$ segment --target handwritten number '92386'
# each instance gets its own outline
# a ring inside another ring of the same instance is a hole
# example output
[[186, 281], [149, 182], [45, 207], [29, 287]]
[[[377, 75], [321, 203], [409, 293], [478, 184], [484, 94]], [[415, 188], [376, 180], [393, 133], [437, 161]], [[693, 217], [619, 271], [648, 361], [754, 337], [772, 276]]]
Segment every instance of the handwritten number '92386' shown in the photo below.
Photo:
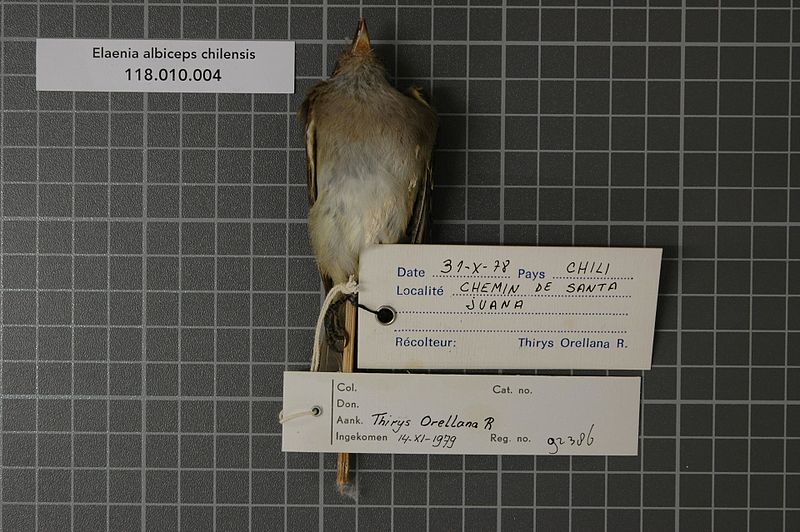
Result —
[[550, 437], [547, 438], [547, 444], [552, 447], [548, 452], [548, 454], [553, 455], [558, 454], [561, 447], [566, 446], [572, 447], [591, 446], [595, 440], [592, 434], [595, 425], [593, 423], [587, 432], [582, 432], [577, 436], [570, 435]]

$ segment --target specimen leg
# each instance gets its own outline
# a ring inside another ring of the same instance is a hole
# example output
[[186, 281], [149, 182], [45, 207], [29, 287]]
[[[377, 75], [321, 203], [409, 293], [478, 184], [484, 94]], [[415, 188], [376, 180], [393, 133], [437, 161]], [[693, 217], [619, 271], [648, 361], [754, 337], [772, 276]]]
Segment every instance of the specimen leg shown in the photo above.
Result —
[[[354, 371], [355, 363], [355, 349], [357, 309], [354, 302], [351, 298], [347, 298], [345, 305], [345, 329], [347, 342], [344, 348], [342, 364], [342, 372], [349, 373]], [[339, 453], [337, 461], [337, 484], [340, 488], [349, 483], [349, 453]]]

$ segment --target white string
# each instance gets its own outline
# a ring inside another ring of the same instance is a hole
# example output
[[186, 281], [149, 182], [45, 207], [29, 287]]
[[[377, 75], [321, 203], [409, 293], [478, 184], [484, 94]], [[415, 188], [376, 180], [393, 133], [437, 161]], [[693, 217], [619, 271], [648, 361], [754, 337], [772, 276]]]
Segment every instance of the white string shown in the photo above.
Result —
[[322, 411], [322, 408], [318, 406], [311, 407], [311, 409], [292, 413], [285, 416], [283, 410], [279, 411], [278, 419], [279, 423], [283, 424], [294, 419], [301, 417], [310, 415], [315, 417], [321, 415]]
[[[339, 295], [346, 295], [353, 294], [358, 292], [358, 284], [352, 275], [346, 283], [341, 283], [334, 285], [328, 293], [321, 307], [316, 326], [311, 367], [311, 371], [319, 371], [319, 367], [321, 355], [320, 350], [321, 339], [325, 316], [329, 308]], [[354, 339], [348, 339], [348, 341], [354, 341]]]

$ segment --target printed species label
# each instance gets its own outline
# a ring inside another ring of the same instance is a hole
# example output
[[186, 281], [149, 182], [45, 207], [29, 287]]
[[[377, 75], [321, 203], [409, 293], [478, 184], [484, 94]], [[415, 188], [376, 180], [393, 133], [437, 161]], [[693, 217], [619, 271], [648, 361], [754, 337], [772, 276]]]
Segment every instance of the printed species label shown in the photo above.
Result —
[[389, 369], [534, 369], [650, 369], [662, 249], [484, 246], [423, 245], [383, 245], [370, 248], [360, 255], [359, 302], [370, 311], [390, 306], [377, 315], [360, 308], [358, 326], [358, 367]]
[[294, 41], [235, 41], [65, 39], [37, 39], [36, 63], [37, 67], [36, 84], [39, 91], [207, 92], [218, 93], [294, 93]]
[[314, 452], [461, 454], [632, 455], [637, 454], [640, 377], [613, 377], [523, 376], [284, 372], [283, 451]]

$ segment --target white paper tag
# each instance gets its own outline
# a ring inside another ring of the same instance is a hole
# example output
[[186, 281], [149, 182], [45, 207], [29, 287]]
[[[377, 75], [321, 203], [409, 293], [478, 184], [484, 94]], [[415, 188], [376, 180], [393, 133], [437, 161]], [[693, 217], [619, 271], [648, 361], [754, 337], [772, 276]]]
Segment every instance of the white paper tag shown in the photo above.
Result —
[[375, 315], [360, 309], [358, 327], [358, 367], [363, 368], [421, 369], [471, 368], [650, 369], [661, 256], [660, 249], [424, 245], [383, 245], [370, 248], [360, 255], [359, 302], [371, 310], [389, 305], [396, 313], [395, 321], [383, 325]]
[[[283, 451], [317, 452], [460, 454], [633, 455], [637, 454], [640, 377], [578, 377], [398, 374], [284, 372], [283, 416], [302, 415], [283, 422]], [[303, 415], [316, 407], [318, 415]]]
[[236, 41], [144, 40], [80, 39], [37, 39], [36, 65], [37, 70], [36, 84], [39, 91], [205, 92], [226, 93], [294, 93], [294, 41]]

